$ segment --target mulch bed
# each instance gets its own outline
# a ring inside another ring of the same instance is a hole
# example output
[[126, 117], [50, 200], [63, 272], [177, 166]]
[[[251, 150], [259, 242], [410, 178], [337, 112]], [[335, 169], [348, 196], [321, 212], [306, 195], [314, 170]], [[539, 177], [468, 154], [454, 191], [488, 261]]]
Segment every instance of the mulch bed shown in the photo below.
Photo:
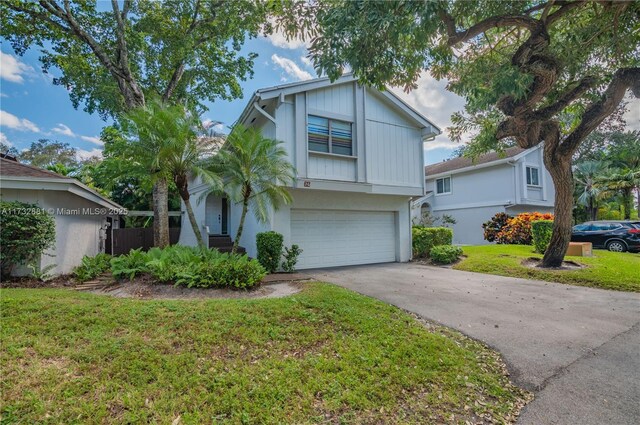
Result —
[[[573, 261], [563, 261], [562, 266], [554, 268], [547, 268], [544, 270], [556, 270], [561, 271], [572, 270], [576, 270], [586, 268], [587, 266], [577, 263]], [[531, 257], [522, 261], [522, 265], [527, 267], [534, 268], [539, 268], [542, 260], [539, 258]]]

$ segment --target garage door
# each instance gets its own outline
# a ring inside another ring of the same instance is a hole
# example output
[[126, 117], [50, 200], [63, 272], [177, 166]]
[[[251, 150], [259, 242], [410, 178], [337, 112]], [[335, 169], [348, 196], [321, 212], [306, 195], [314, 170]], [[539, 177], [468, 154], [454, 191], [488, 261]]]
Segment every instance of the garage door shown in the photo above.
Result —
[[298, 268], [302, 269], [322, 267], [391, 262], [396, 261], [396, 244], [395, 217], [393, 212], [352, 211], [332, 210], [293, 210], [291, 212], [291, 239], [293, 244], [298, 244], [303, 251], [299, 259]]

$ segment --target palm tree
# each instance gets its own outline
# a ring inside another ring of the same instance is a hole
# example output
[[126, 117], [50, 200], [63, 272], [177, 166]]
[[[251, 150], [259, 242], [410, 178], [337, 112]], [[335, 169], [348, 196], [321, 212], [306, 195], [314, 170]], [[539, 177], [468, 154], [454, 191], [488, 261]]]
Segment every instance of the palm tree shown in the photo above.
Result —
[[628, 221], [631, 217], [631, 211], [633, 208], [633, 190], [640, 185], [640, 170], [635, 170], [626, 168], [615, 170], [610, 174], [609, 174], [600, 178], [597, 184], [601, 189], [601, 193], [603, 197], [608, 197], [620, 195], [622, 199], [622, 203], [624, 211], [624, 218]]
[[574, 176], [576, 187], [577, 203], [585, 206], [591, 220], [597, 220], [598, 202], [601, 190], [598, 186], [598, 179], [602, 177], [606, 164], [601, 161], [585, 161], [578, 164], [574, 167]]
[[155, 99], [150, 101], [143, 107], [132, 110], [125, 115], [125, 128], [137, 135], [137, 141], [131, 143], [132, 151], [129, 153], [133, 159], [143, 164], [153, 179], [154, 219], [154, 245], [161, 247], [168, 245], [168, 182], [172, 179], [185, 206], [190, 224], [196, 236], [199, 246], [204, 247], [204, 242], [191, 205], [188, 185], [189, 175], [201, 176], [204, 182], [215, 189], [221, 187], [221, 178], [201, 166], [206, 158], [212, 155], [221, 143], [218, 137], [203, 136], [204, 130], [198, 116], [188, 111], [181, 105], [170, 105]]
[[212, 160], [211, 171], [223, 177], [225, 191], [231, 200], [236, 203], [242, 204], [242, 211], [240, 221], [234, 242], [232, 252], [236, 252], [243, 231], [246, 215], [250, 206], [253, 210], [258, 221], [265, 222], [268, 218], [269, 208], [278, 209], [281, 203], [290, 203], [292, 198], [286, 186], [292, 184], [295, 178], [295, 170], [288, 160], [286, 152], [279, 141], [263, 137], [258, 129], [236, 125], [227, 139], [223, 147]]

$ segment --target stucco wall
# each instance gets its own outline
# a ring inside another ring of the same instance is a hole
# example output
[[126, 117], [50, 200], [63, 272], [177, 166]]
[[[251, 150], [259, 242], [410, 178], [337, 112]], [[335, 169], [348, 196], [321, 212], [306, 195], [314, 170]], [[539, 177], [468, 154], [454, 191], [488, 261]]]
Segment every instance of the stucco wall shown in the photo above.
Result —
[[[71, 273], [74, 267], [80, 264], [83, 255], [93, 256], [99, 253], [101, 248], [101, 227], [106, 221], [106, 216], [92, 215], [74, 215], [54, 214], [56, 226], [56, 237], [55, 248], [45, 252], [56, 256], [43, 255], [40, 264], [42, 268], [54, 263], [56, 267], [48, 273], [55, 274], [64, 274]], [[99, 206], [76, 195], [67, 192], [55, 191], [7, 189], [2, 189], [1, 194], [2, 199], [8, 201], [12, 200], [37, 204], [44, 209], [52, 208], [57, 209], [62, 208], [67, 209], [98, 208]], [[14, 274], [28, 274], [28, 269], [20, 268]]]

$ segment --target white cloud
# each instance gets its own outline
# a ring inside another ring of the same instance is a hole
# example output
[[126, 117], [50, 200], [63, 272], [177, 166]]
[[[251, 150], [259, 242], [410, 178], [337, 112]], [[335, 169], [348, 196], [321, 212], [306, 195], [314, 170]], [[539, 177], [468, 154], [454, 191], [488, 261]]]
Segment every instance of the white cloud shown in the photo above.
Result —
[[424, 151], [427, 152], [432, 150], [444, 148], [453, 150], [461, 146], [461, 143], [457, 143], [450, 140], [444, 136], [440, 136], [435, 139], [436, 140], [425, 142], [424, 147]]
[[276, 47], [292, 50], [302, 48], [310, 48], [310, 43], [298, 37], [288, 39], [282, 31], [275, 29], [276, 23], [274, 19], [270, 19], [270, 23], [273, 25], [274, 29], [273, 33], [268, 35], [264, 36], [270, 43]]
[[13, 56], [0, 51], [0, 78], [15, 83], [24, 83], [24, 76], [31, 73], [35, 70], [30, 66], [22, 62]]
[[312, 67], [312, 61], [309, 57], [305, 56], [301, 56], [300, 59], [303, 64], [309, 67]]
[[77, 149], [76, 152], [76, 158], [79, 160], [85, 160], [96, 157], [101, 158], [102, 158], [102, 150], [97, 148], [95, 148], [91, 150], [90, 151], [82, 149]]
[[80, 140], [81, 139], [88, 142], [93, 143], [97, 145], [104, 145], [104, 143], [99, 137], [85, 136], [80, 136]]
[[55, 127], [51, 129], [55, 133], [71, 137], [76, 137], [75, 133], [67, 126], [64, 124], [60, 123]]
[[0, 143], [4, 143], [3, 144], [8, 146], [11, 147], [13, 146], [13, 143], [9, 141], [7, 137], [4, 133], [0, 132]]
[[297, 80], [308, 80], [314, 77], [308, 72], [301, 69], [293, 60], [286, 58], [280, 56], [274, 53], [271, 57], [272, 62], [281, 68], [288, 75], [293, 78]]
[[0, 93], [0, 98], [6, 98], [10, 97], [8, 95], [4, 93]]
[[38, 133], [40, 130], [34, 123], [26, 119], [22, 119], [10, 113], [0, 109], [0, 126], [4, 126], [15, 130], [24, 131], [29, 131]]

